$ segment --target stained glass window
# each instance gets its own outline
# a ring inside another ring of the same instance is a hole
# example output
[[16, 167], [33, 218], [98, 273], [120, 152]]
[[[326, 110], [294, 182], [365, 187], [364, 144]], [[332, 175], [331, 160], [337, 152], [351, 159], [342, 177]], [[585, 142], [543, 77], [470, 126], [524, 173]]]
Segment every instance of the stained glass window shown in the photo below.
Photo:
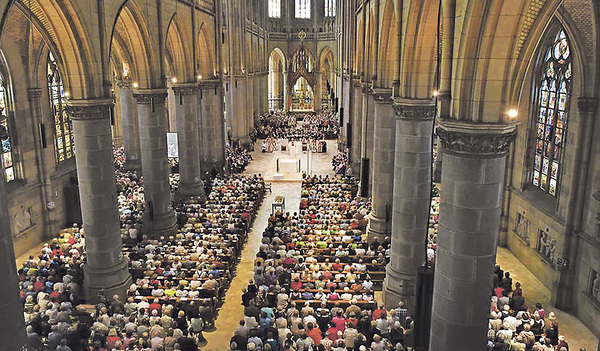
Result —
[[62, 162], [73, 157], [73, 139], [70, 119], [65, 108], [67, 95], [65, 91], [57, 65], [51, 53], [48, 58], [48, 86], [51, 105], [51, 111], [54, 121], [54, 126], [56, 157], [58, 162]]
[[280, 18], [281, 16], [281, 0], [269, 0], [269, 17], [274, 18]]
[[336, 0], [325, 0], [325, 16], [328, 17], [335, 17], [336, 15]]
[[1, 149], [2, 167], [4, 171], [4, 176], [7, 183], [16, 179], [15, 163], [12, 142], [8, 122], [7, 103], [6, 86], [3, 78], [0, 74], [0, 135]]
[[311, 7], [310, 0], [295, 0], [295, 17], [298, 18], [310, 18], [310, 11]]
[[547, 48], [540, 67], [540, 77], [537, 101], [538, 106], [537, 111], [536, 136], [532, 184], [553, 196], [557, 195], [563, 155], [562, 149], [564, 149], [570, 101], [572, 69], [572, 63], [569, 42], [564, 30], [560, 30], [551, 44]]

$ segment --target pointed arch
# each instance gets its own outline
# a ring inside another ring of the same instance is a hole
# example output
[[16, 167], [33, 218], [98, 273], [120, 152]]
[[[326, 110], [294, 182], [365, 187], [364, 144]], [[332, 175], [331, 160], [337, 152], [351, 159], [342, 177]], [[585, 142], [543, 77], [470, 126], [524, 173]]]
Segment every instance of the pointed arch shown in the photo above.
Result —
[[[78, 2], [66, 1], [60, 3], [48, 1], [33, 0], [26, 4], [21, 1], [11, 1], [1, 22], [5, 25], [13, 10], [17, 10], [22, 12], [31, 22], [43, 38], [56, 60], [57, 65], [62, 72], [64, 83], [72, 98], [76, 99], [102, 97], [104, 93], [101, 56], [97, 48], [90, 44], [87, 38], [92, 37], [88, 27], [84, 26], [80, 14], [86, 13]], [[1, 36], [8, 29], [3, 26]], [[38, 64], [45, 64], [45, 60], [40, 60]]]
[[187, 37], [177, 13], [174, 13], [167, 28], [166, 45], [166, 60], [171, 68], [170, 75], [176, 77], [182, 82], [194, 79], [193, 74], [194, 76], [193, 61], [188, 59], [192, 57], [191, 47], [192, 48], [191, 40]]
[[198, 33], [197, 48], [197, 52], [196, 56], [198, 61], [197, 64], [198, 65], [197, 70], [198, 74], [205, 78], [213, 78], [216, 74], [216, 56], [214, 50], [214, 37], [212, 34], [212, 25], [208, 22], [203, 22], [200, 26]]
[[436, 60], [438, 48], [437, 37], [439, 5], [439, 1], [429, 0], [424, 1], [411, 1], [409, 7], [408, 16], [405, 34], [403, 40], [403, 49], [400, 55], [402, 73], [401, 80], [400, 94], [404, 97], [415, 98], [431, 98], [432, 94], [435, 89], [435, 79], [437, 60]]
[[398, 61], [400, 49], [398, 46], [398, 28], [394, 5], [394, 1], [390, 0], [387, 0], [385, 6], [383, 13], [383, 18], [380, 31], [381, 35], [380, 42], [378, 62], [379, 62], [377, 75], [379, 86], [388, 88], [392, 87], [393, 80], [397, 77]]
[[146, 88], [159, 87], [162, 83], [160, 75], [160, 64], [158, 54], [159, 50], [155, 48], [151, 39], [148, 25], [140, 8], [135, 0], [126, 0], [119, 10], [113, 27], [111, 45], [108, 57], [113, 49], [122, 50], [120, 56], [124, 58], [129, 57], [133, 61], [129, 62], [131, 69], [132, 79], [138, 83], [140, 88]]

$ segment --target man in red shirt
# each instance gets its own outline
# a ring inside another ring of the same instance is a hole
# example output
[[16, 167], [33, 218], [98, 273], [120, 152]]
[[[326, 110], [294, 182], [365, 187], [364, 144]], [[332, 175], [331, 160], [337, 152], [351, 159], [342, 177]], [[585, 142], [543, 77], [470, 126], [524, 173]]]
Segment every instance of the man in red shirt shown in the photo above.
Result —
[[307, 326], [308, 330], [307, 328], [306, 334], [313, 340], [315, 346], [316, 345], [320, 345], [322, 339], [322, 335], [321, 331], [318, 326], [316, 327], [312, 324], [314, 323], [309, 322]]
[[149, 311], [151, 315], [153, 310], [157, 310], [159, 313], [160, 314], [162, 307], [159, 302], [159, 299], [154, 299], [153, 303], [149, 305]]

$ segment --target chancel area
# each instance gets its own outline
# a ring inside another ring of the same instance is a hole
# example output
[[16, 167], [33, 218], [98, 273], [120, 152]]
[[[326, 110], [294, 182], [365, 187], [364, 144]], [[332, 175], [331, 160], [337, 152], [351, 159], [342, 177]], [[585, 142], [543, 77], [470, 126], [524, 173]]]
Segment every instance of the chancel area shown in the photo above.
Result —
[[600, 167], [598, 110], [600, 67], [600, 3], [589, 0], [0, 0], [0, 261], [0, 351], [201, 351], [600, 351]]

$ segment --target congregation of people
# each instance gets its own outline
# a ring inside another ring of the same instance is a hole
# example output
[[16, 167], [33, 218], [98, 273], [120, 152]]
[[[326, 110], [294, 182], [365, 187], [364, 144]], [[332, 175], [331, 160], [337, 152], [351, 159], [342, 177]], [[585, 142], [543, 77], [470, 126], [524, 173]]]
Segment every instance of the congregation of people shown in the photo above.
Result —
[[239, 140], [230, 140], [226, 146], [226, 171], [227, 171], [233, 174], [239, 173], [243, 173], [251, 160], [253, 159], [247, 148], [243, 146]]
[[[136, 350], [141, 351], [197, 351], [205, 344], [204, 332], [214, 329], [214, 323], [265, 192], [265, 183], [260, 175], [212, 175], [206, 179], [206, 198], [185, 198], [173, 203], [177, 218], [177, 231], [154, 239], [143, 235], [144, 194], [142, 176], [125, 169], [125, 153], [117, 147], [114, 154], [123, 251], [133, 282], [123, 296], [99, 296], [97, 305], [85, 305], [83, 293], [85, 250], [85, 229], [76, 224], [63, 230], [19, 267], [20, 295], [25, 314], [29, 350], [86, 351]], [[335, 176], [308, 175], [302, 182], [300, 206], [297, 212], [278, 211], [271, 214], [253, 265], [254, 276], [242, 293], [244, 316], [228, 344], [222, 347], [236, 351], [410, 351], [414, 344], [414, 319], [403, 304], [385, 307], [376, 301], [374, 291], [381, 288], [391, 249], [390, 240], [367, 242], [365, 232], [371, 207], [370, 199], [358, 197], [358, 183], [351, 177], [339, 174]], [[568, 341], [560, 333], [555, 311], [545, 311], [541, 304], [527, 304], [523, 296], [523, 287], [497, 265], [492, 290], [487, 351], [569, 351]], [[429, 229], [427, 259], [434, 266], [439, 214], [439, 195], [434, 187]], [[332, 158], [332, 166], [336, 169], [346, 165], [348, 159], [341, 153]], [[171, 191], [177, 191], [179, 175], [173, 172], [170, 176]], [[232, 159], [242, 156], [228, 153], [228, 162], [232, 170], [243, 173], [243, 168], [234, 168]]]
[[327, 109], [319, 112], [298, 114], [287, 113], [279, 110], [273, 111], [261, 116], [256, 128], [258, 138], [263, 139], [261, 147], [262, 152], [270, 153], [277, 150], [286, 151], [289, 142], [296, 142], [301, 143], [302, 151], [309, 151], [317, 153], [327, 152], [327, 146], [326, 139], [336, 139], [339, 135], [339, 122], [337, 118], [337, 114], [332, 110]]
[[368, 200], [356, 197], [357, 189], [356, 182], [349, 177], [308, 176], [303, 182], [301, 194], [302, 200], [299, 213], [273, 213], [263, 234], [263, 240], [254, 264], [254, 275], [242, 297], [246, 315], [231, 340], [231, 350], [405, 350], [412, 342], [412, 321], [403, 305], [388, 310], [374, 301], [374, 289], [381, 284], [384, 268], [389, 259], [389, 242], [380, 244], [377, 240], [368, 245], [365, 238], [366, 216], [370, 211], [370, 204]]
[[343, 151], [340, 151], [333, 154], [332, 159], [332, 167], [336, 175], [345, 175], [348, 167], [348, 154], [347, 150]]
[[569, 351], [569, 346], [565, 337], [559, 334], [559, 324], [556, 317], [556, 313], [552, 311], [547, 312], [539, 302], [534, 305], [528, 305], [523, 296], [523, 288], [520, 282], [513, 283], [510, 272], [506, 272], [497, 264], [494, 274], [494, 280], [491, 301], [487, 351], [523, 351], [527, 350], [540, 351]]
[[[205, 199], [189, 198], [174, 204], [178, 224], [176, 233], [169, 237], [149, 238], [142, 234], [141, 222], [144, 210], [143, 184], [136, 172], [123, 170], [124, 156], [122, 149], [115, 149], [115, 162], [124, 256], [128, 263], [133, 282], [124, 296], [99, 296], [96, 306], [84, 304], [82, 287], [84, 276], [82, 267], [85, 260], [85, 229], [77, 225], [61, 230], [58, 237], [45, 244], [37, 255], [32, 255], [19, 267], [20, 292], [26, 319], [29, 350], [189, 350], [197, 350], [204, 340], [203, 330], [213, 326], [218, 307], [235, 269], [241, 250], [264, 194], [265, 184], [261, 176], [217, 176], [210, 181], [210, 190]], [[178, 177], [172, 174], [171, 183], [177, 183]]]

